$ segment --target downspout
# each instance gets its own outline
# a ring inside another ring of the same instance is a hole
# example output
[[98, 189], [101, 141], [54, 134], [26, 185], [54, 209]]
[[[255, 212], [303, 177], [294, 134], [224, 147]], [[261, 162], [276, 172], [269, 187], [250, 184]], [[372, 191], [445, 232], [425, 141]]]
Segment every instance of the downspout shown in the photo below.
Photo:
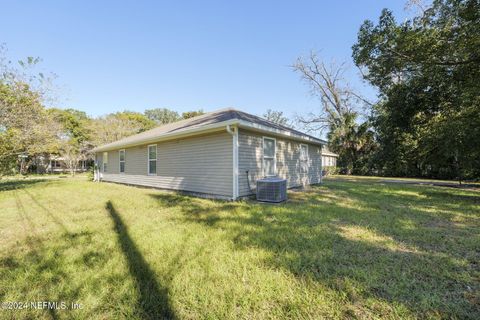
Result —
[[321, 145], [320, 148], [320, 184], [324, 183], [323, 182], [323, 153], [324, 145]]
[[94, 163], [93, 167], [94, 175], [94, 180], [92, 181], [96, 182], [100, 179], [98, 179], [97, 167], [97, 163], [98, 159], [97, 158], [97, 153], [94, 153]]
[[232, 200], [236, 200], [239, 196], [239, 191], [238, 174], [239, 170], [238, 169], [238, 128], [236, 127], [232, 127], [231, 125], [227, 125], [226, 128], [227, 132], [232, 136], [233, 165], [233, 169], [232, 176], [233, 174], [232, 196]]
[[94, 170], [94, 181], [99, 182], [101, 181], [100, 174], [100, 166], [99, 166], [97, 153], [95, 153]]

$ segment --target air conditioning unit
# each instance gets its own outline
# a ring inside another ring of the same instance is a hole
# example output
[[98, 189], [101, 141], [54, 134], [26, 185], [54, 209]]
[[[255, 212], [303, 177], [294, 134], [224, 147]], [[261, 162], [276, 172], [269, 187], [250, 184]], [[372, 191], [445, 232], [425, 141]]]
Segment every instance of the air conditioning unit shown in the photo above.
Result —
[[259, 201], [270, 202], [274, 202], [278, 203], [287, 200], [287, 180], [276, 177], [271, 177], [267, 178], [260, 179], [256, 181], [257, 186], [256, 189], [256, 199]]

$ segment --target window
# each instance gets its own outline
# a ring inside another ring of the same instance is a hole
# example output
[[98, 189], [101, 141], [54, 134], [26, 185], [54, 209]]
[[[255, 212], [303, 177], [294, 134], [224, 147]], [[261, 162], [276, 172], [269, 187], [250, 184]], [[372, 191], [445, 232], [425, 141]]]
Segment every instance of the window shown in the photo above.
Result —
[[125, 171], [125, 150], [123, 149], [124, 150], [119, 150], [119, 169], [120, 173], [124, 173]]
[[272, 138], [263, 137], [263, 159], [264, 175], [267, 176], [275, 176], [276, 172], [276, 140]]
[[309, 160], [308, 159], [308, 145], [304, 144], [301, 144], [300, 147], [300, 160], [305, 161]]
[[156, 175], [157, 171], [157, 146], [155, 145], [149, 145], [148, 148], [148, 174], [151, 175]]
[[108, 152], [104, 152], [103, 155], [102, 159], [103, 165], [103, 172], [107, 172], [108, 156]]

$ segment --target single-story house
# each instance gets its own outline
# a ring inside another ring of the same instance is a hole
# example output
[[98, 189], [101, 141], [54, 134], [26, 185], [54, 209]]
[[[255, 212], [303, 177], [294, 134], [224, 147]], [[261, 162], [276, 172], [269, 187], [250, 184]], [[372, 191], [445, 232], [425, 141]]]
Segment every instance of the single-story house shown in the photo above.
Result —
[[325, 147], [322, 150], [322, 163], [323, 167], [336, 167], [337, 163], [337, 159], [339, 156], [339, 155], [330, 151]]
[[86, 172], [91, 164], [91, 160], [89, 160], [85, 157], [77, 161], [75, 168], [70, 168], [67, 164], [67, 160], [63, 157], [53, 155], [50, 158], [45, 172], [52, 173], [63, 173], [71, 171], [80, 172]]
[[271, 176], [286, 178], [288, 188], [320, 183], [322, 178], [322, 148], [327, 142], [293, 129], [273, 123], [262, 118], [234, 109], [223, 109], [162, 126], [98, 147], [94, 149], [99, 180], [136, 185], [185, 191], [200, 195], [230, 199], [236, 199], [254, 194], [256, 179]]

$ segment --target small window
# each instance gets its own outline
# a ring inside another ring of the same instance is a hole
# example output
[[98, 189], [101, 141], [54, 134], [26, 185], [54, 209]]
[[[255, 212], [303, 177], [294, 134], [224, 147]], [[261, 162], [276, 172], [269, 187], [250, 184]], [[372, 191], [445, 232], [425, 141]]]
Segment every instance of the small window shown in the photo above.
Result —
[[148, 174], [151, 175], [156, 175], [157, 171], [157, 146], [155, 145], [149, 145], [148, 148]]
[[125, 150], [119, 150], [119, 169], [120, 173], [124, 173], [125, 171]]
[[272, 138], [263, 137], [263, 157], [264, 175], [267, 176], [275, 176], [276, 174], [276, 156], [275, 158], [276, 150], [276, 140]]
[[304, 144], [301, 144], [300, 147], [300, 160], [305, 161], [309, 160], [308, 159], [308, 145]]
[[103, 172], [107, 172], [108, 156], [108, 152], [104, 152], [103, 155], [102, 159], [103, 165]]

